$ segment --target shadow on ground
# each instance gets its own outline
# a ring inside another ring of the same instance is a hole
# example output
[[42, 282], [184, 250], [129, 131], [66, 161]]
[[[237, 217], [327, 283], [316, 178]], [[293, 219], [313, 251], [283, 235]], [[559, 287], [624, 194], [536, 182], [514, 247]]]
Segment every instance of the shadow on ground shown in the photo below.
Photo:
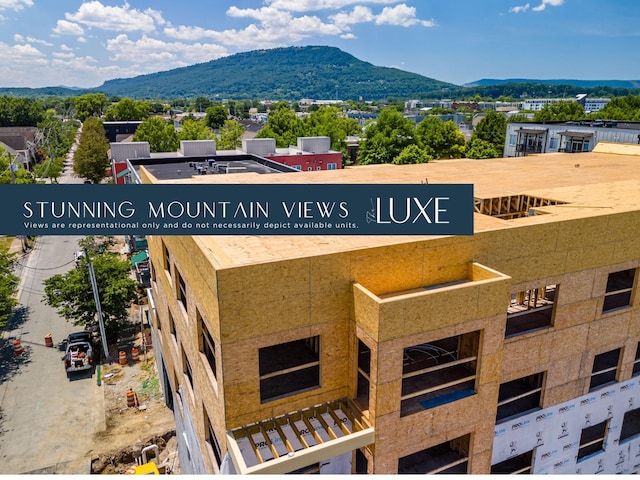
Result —
[[[17, 337], [6, 335], [0, 339], [0, 384], [10, 380], [22, 366], [29, 364], [31, 361], [31, 345], [21, 343], [22, 349], [22, 353], [16, 355], [15, 350], [14, 341]], [[11, 331], [23, 325], [28, 316], [28, 307], [21, 306], [17, 308], [8, 323], [8, 330]]]

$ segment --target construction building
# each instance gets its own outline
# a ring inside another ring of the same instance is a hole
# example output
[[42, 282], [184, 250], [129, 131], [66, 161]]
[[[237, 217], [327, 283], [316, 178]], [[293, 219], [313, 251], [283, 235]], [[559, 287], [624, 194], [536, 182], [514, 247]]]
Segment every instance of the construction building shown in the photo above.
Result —
[[640, 296], [637, 289], [640, 265], [640, 146], [600, 143], [594, 151], [484, 160], [454, 160], [415, 165], [371, 165], [331, 171], [262, 175], [258, 171], [223, 175], [175, 175], [175, 166], [154, 167], [152, 159], [133, 166], [141, 183], [255, 184], [321, 183], [474, 184], [474, 236], [148, 236], [151, 271], [150, 305], [153, 345], [167, 402], [175, 411], [181, 467], [184, 473], [490, 473], [636, 473], [640, 472]]

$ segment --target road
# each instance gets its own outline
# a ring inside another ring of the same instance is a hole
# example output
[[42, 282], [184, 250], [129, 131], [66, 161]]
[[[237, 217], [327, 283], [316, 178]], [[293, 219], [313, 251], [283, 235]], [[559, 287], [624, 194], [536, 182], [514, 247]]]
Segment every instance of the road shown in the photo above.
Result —
[[[74, 267], [74, 254], [80, 236], [44, 236], [38, 238], [32, 250], [20, 258], [17, 272], [20, 277], [19, 306], [8, 327], [0, 338], [0, 474], [13, 474], [30, 472], [90, 474], [90, 450], [94, 433], [106, 429], [103, 390], [97, 384], [96, 375], [67, 379], [61, 359], [63, 355], [63, 341], [68, 333], [80, 329], [58, 315], [53, 308], [43, 303], [44, 291], [43, 280], [57, 273], [63, 273]], [[82, 180], [71, 177], [68, 166], [59, 183], [82, 183]], [[25, 352], [14, 356], [13, 339], [19, 339]], [[53, 348], [46, 347], [44, 337], [51, 333], [54, 344]]]

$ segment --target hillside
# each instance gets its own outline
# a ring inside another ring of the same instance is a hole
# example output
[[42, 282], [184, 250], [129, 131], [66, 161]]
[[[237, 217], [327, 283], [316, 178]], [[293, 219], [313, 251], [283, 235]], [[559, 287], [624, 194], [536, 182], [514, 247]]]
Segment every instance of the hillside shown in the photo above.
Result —
[[145, 99], [207, 96], [213, 98], [252, 99], [256, 98], [298, 100], [303, 98], [322, 99], [352, 99], [377, 100], [391, 97], [404, 98], [420, 97], [429, 93], [458, 86], [393, 68], [379, 67], [360, 60], [337, 48], [321, 46], [307, 46], [251, 51], [192, 66], [126, 79], [109, 80], [95, 90], [107, 94]]
[[488, 86], [511, 84], [520, 84], [524, 83], [529, 84], [560, 85], [566, 85], [584, 88], [609, 87], [614, 88], [627, 88], [631, 89], [640, 87], [640, 80], [588, 80], [566, 79], [552, 79], [548, 80], [532, 79], [526, 79], [514, 78], [512, 79], [483, 79], [468, 83], [464, 85], [465, 87]]

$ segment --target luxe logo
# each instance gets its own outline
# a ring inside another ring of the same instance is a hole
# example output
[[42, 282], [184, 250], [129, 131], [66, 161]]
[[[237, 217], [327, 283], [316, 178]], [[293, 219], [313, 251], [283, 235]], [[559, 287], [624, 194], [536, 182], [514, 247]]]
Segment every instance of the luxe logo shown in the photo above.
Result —
[[428, 224], [448, 224], [451, 222], [447, 218], [448, 211], [445, 204], [449, 199], [449, 197], [431, 197], [424, 199], [416, 197], [396, 198], [392, 197], [386, 198], [377, 197], [371, 201], [373, 207], [371, 211], [367, 213], [366, 218], [368, 223], [374, 222], [380, 224], [399, 224], [424, 222]]

